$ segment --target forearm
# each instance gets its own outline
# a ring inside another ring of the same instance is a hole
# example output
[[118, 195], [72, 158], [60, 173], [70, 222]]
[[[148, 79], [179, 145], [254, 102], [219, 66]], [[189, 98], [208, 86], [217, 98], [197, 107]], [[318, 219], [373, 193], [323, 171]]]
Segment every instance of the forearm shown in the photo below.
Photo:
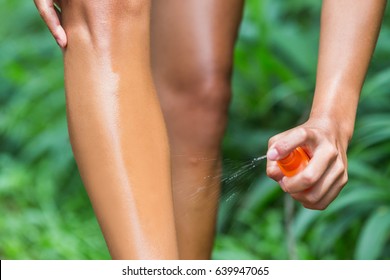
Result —
[[64, 55], [68, 121], [72, 146], [79, 169], [111, 254], [113, 258], [140, 259], [168, 259], [177, 258], [176, 236], [174, 227], [173, 208], [171, 193], [169, 151], [165, 127], [149, 69], [149, 17], [148, 8], [124, 6], [128, 2], [141, 3], [146, 1], [123, 1], [117, 8], [107, 0], [100, 3], [88, 3], [85, 7], [63, 6], [64, 25], [68, 38], [68, 45]]
[[386, 2], [385, 0], [324, 0], [322, 9], [319, 56], [315, 94], [310, 118], [322, 118], [338, 125], [338, 130], [342, 131], [347, 142], [352, 137], [354, 126], [357, 105], [367, 69], [376, 43]]

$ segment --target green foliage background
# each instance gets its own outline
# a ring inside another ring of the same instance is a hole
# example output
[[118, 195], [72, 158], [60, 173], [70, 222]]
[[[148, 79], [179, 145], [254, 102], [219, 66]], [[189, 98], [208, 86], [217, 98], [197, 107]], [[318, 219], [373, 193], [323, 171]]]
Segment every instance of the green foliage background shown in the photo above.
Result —
[[[0, 249], [0, 259], [108, 259], [109, 256], [73, 159], [67, 134], [61, 53], [38, 16], [32, 1], [0, 0]], [[224, 185], [218, 225], [218, 232], [213, 259], [390, 259], [390, 108], [390, 17], [387, 9], [381, 33], [363, 91], [358, 113], [355, 134], [349, 150], [349, 182], [340, 195], [328, 209], [322, 212], [305, 209], [285, 195], [275, 183], [266, 177], [264, 164], [242, 176]], [[230, 121], [223, 148], [226, 177], [235, 173], [245, 161], [266, 152], [268, 137], [304, 122], [309, 111], [314, 86], [318, 40], [320, 1], [302, 0], [290, 1], [276, 0], [246, 1], [245, 17], [242, 24], [235, 54], [235, 68], [233, 80], [234, 96], [230, 112]]]

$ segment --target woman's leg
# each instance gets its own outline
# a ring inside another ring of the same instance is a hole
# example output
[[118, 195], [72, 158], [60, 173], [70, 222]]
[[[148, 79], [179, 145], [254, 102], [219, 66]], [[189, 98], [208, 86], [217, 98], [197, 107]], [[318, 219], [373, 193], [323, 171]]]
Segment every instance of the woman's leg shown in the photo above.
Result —
[[150, 0], [105, 0], [95, 1], [69, 0], [62, 3], [63, 24], [68, 37], [68, 45], [64, 53], [66, 94], [69, 129], [72, 146], [79, 169], [112, 257], [116, 259], [174, 259], [178, 258], [170, 175], [168, 142], [163, 118], [153, 84], [150, 68], [149, 36], [150, 20]]
[[180, 259], [203, 259], [210, 258], [214, 235], [220, 183], [215, 177], [220, 175], [220, 147], [225, 127], [230, 96], [230, 80], [233, 49], [242, 12], [243, 0], [153, 0], [152, 5], [152, 67], [157, 89], [162, 105], [168, 129], [172, 156], [174, 201], [176, 228], [178, 236], [179, 253]]

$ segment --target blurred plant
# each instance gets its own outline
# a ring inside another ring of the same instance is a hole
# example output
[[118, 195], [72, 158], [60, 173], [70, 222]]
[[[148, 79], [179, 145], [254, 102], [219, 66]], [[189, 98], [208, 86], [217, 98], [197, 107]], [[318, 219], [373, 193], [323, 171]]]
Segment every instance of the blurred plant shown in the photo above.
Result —
[[[109, 256], [73, 159], [66, 130], [65, 103], [63, 91], [61, 54], [36, 12], [32, 1], [0, 0], [0, 37], [2, 41], [0, 48], [0, 210], [0, 259], [105, 259]], [[304, 209], [285, 196], [276, 183], [266, 177], [263, 163], [235, 181], [225, 180], [218, 224], [218, 234], [213, 257], [217, 259], [284, 259], [291, 258], [314, 259], [363, 259], [390, 258], [390, 194], [388, 184], [390, 173], [390, 109], [390, 72], [388, 66], [390, 59], [390, 17], [386, 17], [363, 93], [358, 114], [355, 135], [349, 149], [349, 167], [350, 181], [341, 194], [326, 211], [321, 212]], [[310, 108], [315, 76], [319, 23], [320, 1], [303, 0], [289, 1], [246, 1], [245, 16], [235, 54], [235, 70], [233, 79], [234, 97], [230, 113], [230, 121], [223, 149], [227, 177], [240, 168], [240, 163], [265, 153], [269, 137], [304, 121]]]

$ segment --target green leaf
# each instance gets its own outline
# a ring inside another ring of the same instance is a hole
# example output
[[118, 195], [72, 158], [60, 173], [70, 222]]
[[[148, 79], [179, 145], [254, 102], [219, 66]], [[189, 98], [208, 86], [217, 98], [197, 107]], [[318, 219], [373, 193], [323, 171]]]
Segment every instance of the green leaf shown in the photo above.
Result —
[[295, 218], [293, 226], [293, 229], [295, 238], [299, 239], [307, 232], [309, 228], [318, 218], [322, 213], [319, 211], [311, 210], [304, 208], [302, 208], [298, 213]]
[[384, 202], [388, 203], [388, 199], [389, 197], [386, 191], [380, 189], [367, 187], [356, 188], [349, 192], [341, 195], [331, 204], [326, 212], [326, 215], [331, 215], [339, 212], [343, 210], [344, 208], [357, 206], [368, 203], [368, 204], [377, 205]]
[[355, 259], [375, 259], [379, 258], [380, 254], [386, 243], [390, 238], [390, 208], [380, 208], [371, 215], [369, 219], [366, 223], [359, 238], [355, 254]]

